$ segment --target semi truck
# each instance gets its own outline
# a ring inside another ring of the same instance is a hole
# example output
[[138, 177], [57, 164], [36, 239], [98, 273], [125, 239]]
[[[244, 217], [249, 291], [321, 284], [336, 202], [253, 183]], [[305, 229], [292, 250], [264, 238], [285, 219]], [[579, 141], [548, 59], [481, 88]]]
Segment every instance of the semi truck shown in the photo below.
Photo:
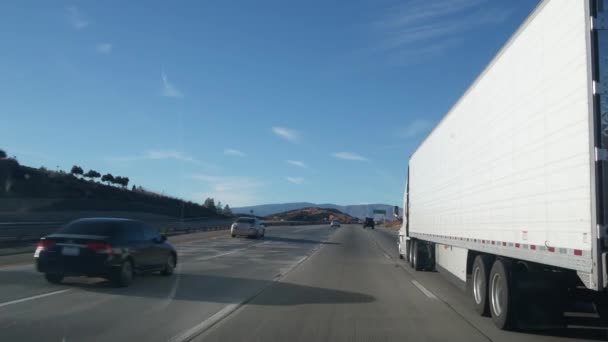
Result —
[[532, 324], [563, 324], [569, 306], [583, 301], [598, 314], [602, 322], [608, 322], [608, 259], [608, 0], [542, 0], [472, 84], [410, 156], [404, 199], [404, 220], [398, 236], [398, 252], [416, 271], [437, 270], [467, 290], [478, 314], [489, 316], [500, 329], [520, 328]]

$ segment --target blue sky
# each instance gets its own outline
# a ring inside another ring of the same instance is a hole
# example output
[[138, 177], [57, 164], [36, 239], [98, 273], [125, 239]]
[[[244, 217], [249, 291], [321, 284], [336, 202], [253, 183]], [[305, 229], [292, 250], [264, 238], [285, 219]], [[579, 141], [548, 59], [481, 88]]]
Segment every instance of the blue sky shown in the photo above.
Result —
[[68, 169], [75, 164], [104, 173], [128, 176], [135, 185], [200, 202], [209, 196], [232, 206], [297, 201], [345, 204], [372, 203], [401, 204], [408, 157], [431, 129], [461, 95], [538, 3], [531, 0], [402, 0], [361, 1], [177, 1], [2, 2], [1, 6], [0, 37], [3, 45], [0, 63], [2, 118], [0, 129], [0, 147], [28, 166]]

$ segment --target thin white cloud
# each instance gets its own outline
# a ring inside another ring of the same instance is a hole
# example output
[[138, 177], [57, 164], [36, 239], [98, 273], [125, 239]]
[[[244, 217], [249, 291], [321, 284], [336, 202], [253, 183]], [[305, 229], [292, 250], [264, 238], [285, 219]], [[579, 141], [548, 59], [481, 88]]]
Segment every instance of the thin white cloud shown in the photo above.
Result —
[[294, 130], [288, 128], [282, 127], [272, 127], [272, 131], [278, 136], [286, 140], [294, 143], [299, 141], [300, 137], [299, 138], [299, 133]]
[[431, 128], [431, 122], [427, 120], [423, 119], [416, 119], [408, 124], [407, 126], [403, 127], [399, 133], [400, 136], [406, 138], [411, 138], [419, 135], [427, 131]]
[[173, 150], [150, 150], [145, 152], [144, 157], [145, 159], [156, 160], [172, 159], [174, 160], [190, 162], [198, 162], [196, 159], [188, 155], [181, 151]]
[[294, 166], [302, 168], [307, 168], [307, 166], [304, 162], [297, 160], [286, 160], [286, 164], [287, 163]]
[[164, 72], [161, 72], [162, 85], [163, 85], [161, 93], [162, 96], [176, 98], [181, 98], [184, 96], [182, 92], [172, 83], [169, 80]]
[[413, 0], [388, 9], [386, 14], [382, 19], [375, 22], [373, 26], [379, 37], [380, 44], [374, 50], [384, 52], [393, 63], [397, 63], [400, 58], [402, 64], [410, 64], [448, 53], [447, 51], [463, 43], [463, 33], [486, 26], [493, 26], [502, 24], [510, 17], [515, 8], [496, 2], [487, 0]]
[[111, 53], [113, 48], [112, 44], [108, 43], [100, 43], [95, 45], [95, 49], [98, 53], [103, 54], [109, 54]]
[[338, 152], [333, 154], [334, 157], [339, 159], [353, 161], [368, 161], [368, 159], [356, 153], [350, 152]]
[[172, 160], [202, 165], [204, 163], [197, 159], [183, 152], [178, 150], [164, 149], [158, 150], [149, 150], [139, 155], [131, 156], [108, 157], [104, 158], [106, 161], [113, 162], [130, 162], [146, 160]]
[[205, 198], [210, 197], [214, 198], [216, 202], [219, 200], [223, 203], [228, 204], [232, 207], [252, 205], [264, 200], [259, 196], [260, 188], [264, 186], [264, 183], [250, 177], [232, 176], [221, 176], [205, 174], [195, 174], [188, 177], [190, 180], [201, 183], [206, 189], [195, 194], [196, 200], [202, 202]]
[[225, 148], [224, 150], [224, 154], [230, 156], [236, 156], [241, 157], [245, 156], [245, 153], [239, 150], [230, 148]]
[[302, 184], [304, 182], [304, 178], [298, 177], [286, 177], [287, 181], [288, 181], [294, 184]]
[[69, 22], [72, 27], [77, 30], [81, 30], [87, 28], [85, 27], [89, 26], [89, 22], [84, 14], [77, 7], [73, 6], [69, 6], [65, 8], [67, 9], [66, 10]]

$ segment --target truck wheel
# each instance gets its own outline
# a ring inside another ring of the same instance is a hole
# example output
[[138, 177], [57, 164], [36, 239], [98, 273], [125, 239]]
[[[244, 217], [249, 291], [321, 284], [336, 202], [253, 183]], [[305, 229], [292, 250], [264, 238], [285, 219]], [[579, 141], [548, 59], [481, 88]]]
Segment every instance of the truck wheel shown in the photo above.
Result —
[[414, 242], [413, 255], [413, 267], [416, 271], [420, 271], [424, 269], [425, 265], [425, 259], [423, 253], [424, 248], [419, 241]]
[[489, 303], [491, 316], [494, 323], [498, 328], [506, 330], [510, 329], [513, 324], [513, 313], [514, 309], [513, 302], [513, 291], [511, 275], [511, 262], [503, 259], [496, 259], [490, 272], [489, 279]]
[[408, 262], [412, 268], [414, 266], [413, 261], [413, 255], [415, 240], [410, 240], [408, 246]]
[[488, 277], [491, 266], [491, 258], [489, 255], [479, 254], [474, 260], [472, 271], [472, 287], [471, 291], [474, 303], [475, 309], [481, 316], [489, 316], [488, 289]]
[[603, 295], [594, 301], [594, 305], [598, 315], [603, 326], [604, 325], [608, 325], [608, 299], [605, 295], [601, 294]]

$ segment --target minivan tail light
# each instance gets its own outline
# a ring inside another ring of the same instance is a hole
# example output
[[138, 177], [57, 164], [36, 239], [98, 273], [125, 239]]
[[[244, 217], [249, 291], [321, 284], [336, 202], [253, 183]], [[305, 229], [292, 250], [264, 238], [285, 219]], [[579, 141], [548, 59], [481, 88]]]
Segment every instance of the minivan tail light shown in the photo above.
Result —
[[93, 243], [87, 243], [85, 247], [97, 253], [104, 253], [109, 254], [113, 251], [110, 245], [106, 243], [100, 242], [97, 242]]

